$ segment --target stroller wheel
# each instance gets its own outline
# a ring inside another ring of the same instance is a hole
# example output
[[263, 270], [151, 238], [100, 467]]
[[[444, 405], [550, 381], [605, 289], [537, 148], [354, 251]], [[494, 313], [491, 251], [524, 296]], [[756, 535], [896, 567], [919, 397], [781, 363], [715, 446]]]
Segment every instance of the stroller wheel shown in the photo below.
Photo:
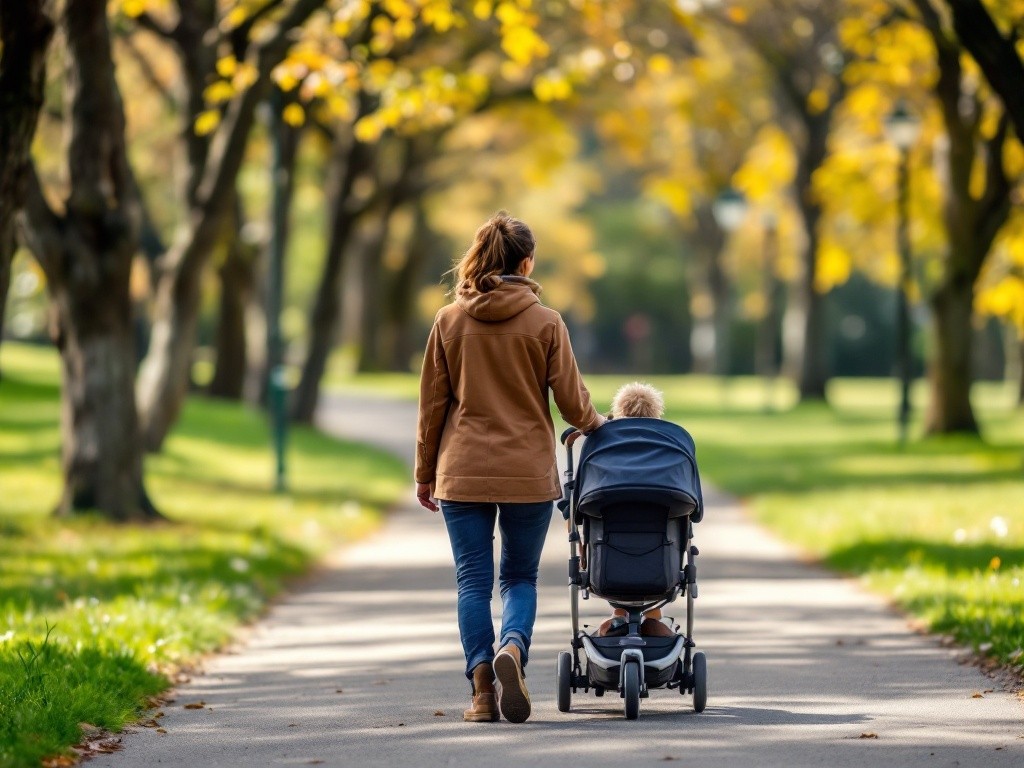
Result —
[[693, 705], [695, 712], [700, 713], [705, 709], [707, 698], [707, 668], [706, 657], [703, 652], [696, 652], [693, 657], [693, 678], [694, 682], [693, 695]]
[[627, 663], [623, 671], [623, 691], [625, 716], [627, 720], [633, 720], [637, 719], [639, 714], [640, 694], [640, 687], [639, 666], [635, 663]]
[[594, 695], [598, 697], [603, 697], [605, 694], [605, 688], [598, 686], [594, 687]]
[[570, 711], [571, 701], [572, 657], [570, 653], [564, 651], [559, 653], [557, 664], [557, 672], [556, 676], [557, 686], [557, 707], [560, 712], [566, 712]]

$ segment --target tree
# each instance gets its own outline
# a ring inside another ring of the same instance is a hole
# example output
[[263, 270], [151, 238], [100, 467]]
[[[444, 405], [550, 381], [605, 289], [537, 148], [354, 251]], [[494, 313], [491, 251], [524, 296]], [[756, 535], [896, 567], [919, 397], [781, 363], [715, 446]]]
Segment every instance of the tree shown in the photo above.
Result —
[[720, 12], [711, 9], [710, 16], [736, 33], [746, 45], [760, 57], [773, 79], [775, 96], [783, 122], [793, 139], [797, 160], [794, 189], [795, 199], [802, 218], [805, 240], [802, 259], [802, 272], [788, 302], [784, 325], [800, 332], [785, 334], [786, 365], [796, 376], [801, 399], [819, 400], [824, 398], [829, 372], [825, 330], [824, 294], [818, 290], [817, 274], [820, 239], [821, 202], [814, 194], [812, 183], [815, 174], [827, 158], [833, 117], [845, 94], [845, 86], [842, 75], [847, 57], [838, 38], [839, 21], [846, 10], [846, 3], [812, 2], [759, 2], [751, 6], [731, 6]]
[[69, 189], [60, 214], [49, 203], [33, 167], [30, 171], [24, 218], [26, 242], [45, 271], [56, 320], [56, 342], [62, 361], [62, 467], [65, 487], [57, 510], [60, 515], [93, 508], [118, 521], [158, 516], [143, 487], [141, 442], [134, 395], [135, 358], [129, 280], [133, 256], [138, 249], [141, 214], [126, 150], [124, 114], [114, 72], [105, 0], [67, 0], [61, 20], [67, 47], [66, 100], [68, 105], [67, 146]]
[[[275, 68], [285, 60], [292, 45], [291, 35], [323, 5], [324, 0], [296, 0], [287, 6], [280, 0], [269, 0], [248, 13], [240, 6], [242, 13], [209, 26], [210, 14], [216, 10], [214, 2], [205, 2], [206, 13], [199, 13], [198, 0], [180, 0], [176, 25], [167, 28], [145, 14], [139, 16], [141, 22], [174, 41], [190, 74], [188, 116], [194, 115], [202, 99], [212, 97], [224, 103], [222, 111], [201, 110], [193, 123], [187, 119], [182, 135], [211, 134], [208, 142], [188, 139], [190, 170], [187, 191], [188, 212], [185, 221], [159, 266], [150, 349], [139, 372], [138, 395], [146, 448], [158, 450], [182, 408], [191, 373], [191, 362], [200, 307], [201, 277], [234, 209], [235, 184], [257, 108], [270, 92]], [[218, 47], [203, 34], [224, 28], [246, 40], [246, 60], [221, 65], [220, 72], [236, 85], [211, 94], [204, 78], [211, 70], [209, 61], [192, 62], [192, 57], [216, 51]], [[250, 36], [257, 27], [261, 33], [257, 41]]]
[[2, 339], [6, 301], [10, 280], [10, 270], [15, 248], [15, 216], [24, 199], [31, 144], [43, 98], [46, 56], [54, 25], [49, 15], [49, 0], [25, 0], [0, 4], [0, 144], [0, 339]]
[[[982, 120], [987, 104], [965, 75], [962, 47], [927, 0], [914, 0], [921, 22], [933, 40], [938, 74], [933, 91], [938, 100], [950, 146], [942, 159], [949, 175], [943, 216], [949, 242], [942, 277], [929, 298], [933, 311], [933, 329], [936, 345], [929, 372], [932, 394], [925, 427], [929, 433], [978, 432], [970, 398], [972, 317], [976, 283], [995, 239], [1009, 215], [1011, 185], [1003, 164], [1003, 154], [1008, 135], [1009, 117], [1005, 109], [994, 109], [995, 117], [987, 134]], [[973, 182], [979, 167], [982, 183]]]

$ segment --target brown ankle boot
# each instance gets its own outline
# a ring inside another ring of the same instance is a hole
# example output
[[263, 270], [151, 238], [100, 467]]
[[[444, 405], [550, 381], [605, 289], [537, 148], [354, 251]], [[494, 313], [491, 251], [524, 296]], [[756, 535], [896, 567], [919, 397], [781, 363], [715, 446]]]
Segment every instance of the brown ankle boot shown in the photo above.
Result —
[[499, 713], [495, 697], [493, 668], [491, 664], [486, 662], [477, 665], [473, 670], [473, 694], [471, 708], [464, 710], [464, 720], [468, 722], [493, 722], [499, 720]]
[[510, 722], [521, 723], [527, 720], [531, 712], [531, 701], [524, 679], [519, 646], [511, 643], [500, 649], [494, 660], [494, 669], [498, 682], [498, 697], [500, 713]]

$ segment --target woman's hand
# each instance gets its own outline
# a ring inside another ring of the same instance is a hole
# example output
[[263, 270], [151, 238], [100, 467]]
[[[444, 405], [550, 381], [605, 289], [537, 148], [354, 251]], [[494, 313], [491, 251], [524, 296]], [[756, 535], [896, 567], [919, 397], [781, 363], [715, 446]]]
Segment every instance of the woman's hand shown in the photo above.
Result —
[[434, 487], [432, 483], [416, 483], [416, 493], [417, 499], [421, 506], [428, 510], [435, 512], [439, 509], [433, 498]]

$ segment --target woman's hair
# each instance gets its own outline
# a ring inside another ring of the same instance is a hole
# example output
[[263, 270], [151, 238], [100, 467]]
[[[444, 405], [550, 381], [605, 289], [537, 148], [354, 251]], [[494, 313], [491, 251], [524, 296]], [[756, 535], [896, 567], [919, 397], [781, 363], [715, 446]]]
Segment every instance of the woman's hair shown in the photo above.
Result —
[[500, 276], [515, 274], [523, 261], [535, 251], [535, 241], [532, 231], [524, 222], [512, 217], [506, 211], [500, 211], [477, 229], [472, 244], [453, 269], [456, 279], [456, 290], [471, 287], [482, 293], [495, 288], [500, 282]]

